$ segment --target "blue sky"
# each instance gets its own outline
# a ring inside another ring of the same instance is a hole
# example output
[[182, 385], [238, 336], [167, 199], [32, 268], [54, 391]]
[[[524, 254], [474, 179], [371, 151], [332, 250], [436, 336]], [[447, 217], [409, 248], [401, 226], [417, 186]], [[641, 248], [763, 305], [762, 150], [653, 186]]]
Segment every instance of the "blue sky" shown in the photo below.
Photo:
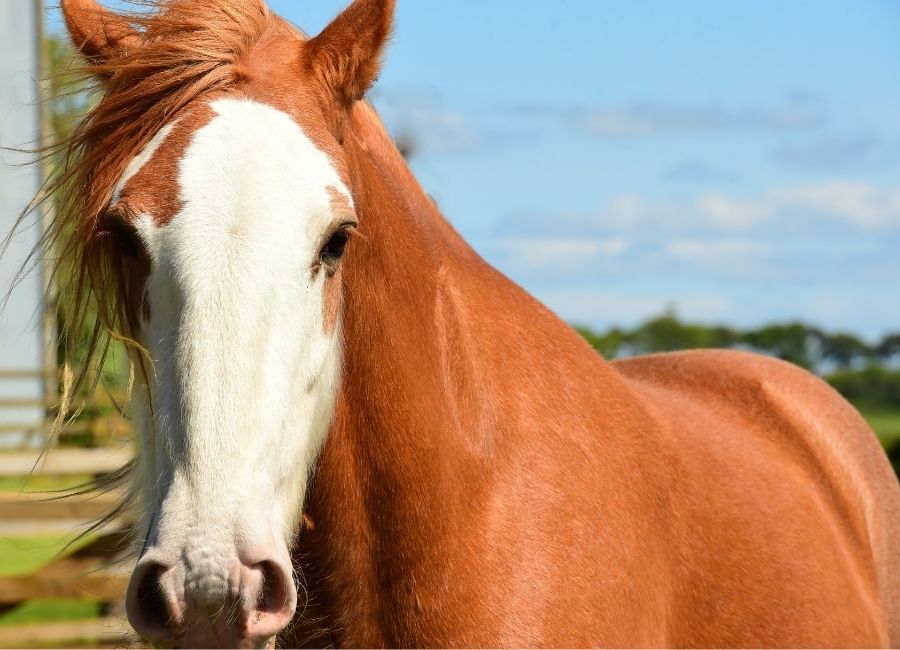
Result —
[[[568, 320], [597, 326], [629, 325], [672, 306], [685, 318], [747, 326], [798, 317], [833, 329], [851, 329], [871, 338], [900, 328], [900, 120], [900, 4], [890, 2], [770, 1], [693, 2], [569, 0], [546, 2], [400, 0], [395, 33], [373, 99], [393, 133], [407, 135], [419, 144], [412, 164], [421, 182], [468, 241], [485, 257]], [[275, 11], [314, 34], [345, 5], [344, 0], [269, 0]]]
[[[400, 0], [395, 36], [373, 99], [394, 132], [409, 134], [421, 147], [412, 164], [419, 178], [457, 228], [485, 257], [569, 320], [596, 325], [631, 324], [672, 305], [685, 318], [745, 325], [797, 318], [874, 337], [900, 327], [900, 127], [900, 4], [885, 2], [666, 2], [571, 0], [551, 3]], [[273, 1], [276, 11], [314, 34], [343, 6], [342, 1]]]

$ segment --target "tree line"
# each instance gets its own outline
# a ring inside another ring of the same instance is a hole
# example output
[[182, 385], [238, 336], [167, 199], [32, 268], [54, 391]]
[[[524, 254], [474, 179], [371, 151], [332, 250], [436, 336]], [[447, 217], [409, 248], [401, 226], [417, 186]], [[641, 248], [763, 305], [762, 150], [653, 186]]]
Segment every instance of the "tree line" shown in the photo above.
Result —
[[801, 322], [768, 324], [757, 328], [742, 329], [721, 325], [707, 325], [684, 322], [673, 313], [665, 313], [630, 329], [617, 327], [600, 332], [579, 325], [576, 330], [607, 359], [659, 352], [704, 348], [725, 348], [746, 350], [780, 358], [821, 375], [851, 401], [874, 407], [900, 409], [900, 332], [889, 334], [871, 343], [850, 332], [832, 332]]

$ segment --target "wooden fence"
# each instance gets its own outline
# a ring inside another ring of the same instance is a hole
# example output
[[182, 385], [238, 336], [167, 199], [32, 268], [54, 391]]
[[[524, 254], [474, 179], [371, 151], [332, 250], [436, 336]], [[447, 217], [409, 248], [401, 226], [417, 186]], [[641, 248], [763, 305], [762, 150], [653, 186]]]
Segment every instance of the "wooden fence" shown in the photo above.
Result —
[[[122, 603], [131, 566], [113, 563], [126, 546], [125, 522], [114, 520], [94, 535], [88, 544], [28, 575], [0, 576], [0, 613], [11, 610], [33, 599], [66, 599], [100, 602], [102, 616], [95, 620], [0, 626], [0, 647], [46, 647], [101, 646], [133, 647], [137, 642], [125, 618]], [[0, 492], [0, 536], [13, 538], [70, 534], [111, 510], [121, 495], [113, 493], [57, 498], [46, 493]], [[61, 477], [99, 476], [120, 468], [131, 458], [131, 451], [125, 447], [91, 449], [52, 449], [39, 461], [37, 451], [20, 451], [0, 453], [0, 477], [48, 476]]]
[[[45, 383], [49, 383], [44, 372], [36, 370], [20, 369], [0, 369], [0, 440], [6, 446], [5, 438], [12, 434], [19, 434], [20, 440], [17, 449], [33, 449], [50, 441], [56, 443], [95, 446], [108, 444], [124, 437], [129, 437], [131, 432], [130, 426], [114, 405], [123, 403], [125, 399], [124, 391], [118, 390], [115, 396], [108, 392], [97, 390], [87, 397], [86, 403], [92, 407], [104, 409], [108, 414], [81, 418], [77, 421], [68, 423], [62, 430], [54, 433], [51, 440], [51, 431], [58, 407], [56, 392], [46, 389], [44, 398], [31, 398], [11, 397], [4, 394], [9, 382], [24, 380], [40, 380]], [[29, 421], [22, 421], [9, 413], [17, 409], [40, 409], [43, 417]]]
[[[31, 398], [7, 397], [0, 394], [0, 414], [12, 409], [40, 409], [42, 413], [42, 419], [25, 422], [10, 421], [9, 417], [0, 417], [0, 436], [11, 434], [22, 434], [22, 446], [32, 446], [38, 436], [47, 432], [46, 419], [50, 412], [49, 397]], [[31, 369], [0, 369], [0, 382], [12, 382], [34, 380], [45, 382], [46, 376], [43, 371]]]

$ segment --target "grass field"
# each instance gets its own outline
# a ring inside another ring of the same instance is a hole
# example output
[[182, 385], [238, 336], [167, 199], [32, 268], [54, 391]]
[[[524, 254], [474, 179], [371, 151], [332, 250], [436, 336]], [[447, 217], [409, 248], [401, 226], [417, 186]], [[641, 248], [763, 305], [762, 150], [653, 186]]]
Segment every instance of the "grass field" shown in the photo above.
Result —
[[[59, 537], [20, 537], [12, 538], [0, 535], [0, 575], [26, 575], [50, 563], [64, 552], [72, 552], [89, 542], [90, 538], [79, 540], [66, 549], [66, 545], [73, 541], [75, 534]], [[0, 626], [53, 621], [91, 619], [100, 615], [100, 604], [76, 600], [34, 600], [0, 615]], [[87, 481], [89, 477], [69, 477], [65, 478], [36, 476], [28, 478], [0, 478], [0, 491], [7, 492], [27, 491], [34, 492], [64, 490], [76, 487]]]
[[878, 409], [868, 409], [864, 407], [859, 409], [873, 429], [887, 452], [896, 473], [900, 476], [900, 410]]
[[886, 449], [890, 449], [900, 444], [900, 411], [861, 409], [862, 413], [882, 442]]
[[[0, 575], [22, 575], [30, 573], [55, 560], [75, 535], [68, 535], [64, 537], [38, 537], [16, 538], [0, 537]], [[75, 620], [95, 618], [100, 614], [100, 603], [72, 600], [35, 600], [0, 615], [0, 626], [28, 623], [64, 620]], [[72, 545], [66, 552], [73, 551], [90, 540], [84, 538]]]

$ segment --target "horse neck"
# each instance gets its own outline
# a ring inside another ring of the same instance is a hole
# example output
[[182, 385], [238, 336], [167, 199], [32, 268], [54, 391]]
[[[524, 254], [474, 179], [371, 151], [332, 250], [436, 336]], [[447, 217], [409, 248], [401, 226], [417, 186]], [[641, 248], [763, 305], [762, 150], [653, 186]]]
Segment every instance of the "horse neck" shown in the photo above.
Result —
[[463, 241], [441, 215], [430, 198], [424, 193], [371, 109], [363, 105], [354, 115], [353, 171], [361, 233], [348, 254], [344, 273], [342, 406], [356, 425], [372, 429], [354, 433], [360, 444], [371, 445], [379, 459], [395, 454], [383, 471], [409, 477], [401, 465], [406, 455], [419, 468], [424, 460], [418, 452], [468, 444], [468, 433], [441, 418], [429, 419], [429, 413], [443, 409], [454, 396], [445, 389], [460, 378], [458, 369], [448, 367], [449, 338], [458, 339], [467, 325], [462, 302], [477, 300], [480, 289], [471, 277], [493, 272]]
[[359, 105], [345, 139], [360, 228], [343, 261], [343, 370], [334, 421], [322, 450], [305, 505], [312, 526], [304, 530], [298, 544], [313, 601], [328, 609], [352, 614], [354, 629], [366, 628], [365, 643], [381, 643], [388, 633], [379, 622], [384, 579], [394, 571], [402, 571], [402, 558], [412, 560], [429, 540], [436, 543], [442, 523], [427, 526], [427, 519], [456, 509], [465, 476], [475, 472], [470, 437], [477, 428], [465, 428], [455, 413], [451, 397], [471, 387], [455, 385], [456, 370], [448, 367], [447, 351], [462, 334], [453, 302], [455, 293], [464, 292], [458, 271], [467, 263], [477, 272], [487, 267], [455, 233], [420, 187], [369, 107]]
[[369, 485], [389, 482], [395, 499], [404, 499], [403, 486], [428, 484], [435, 473], [447, 471], [449, 465], [462, 463], [460, 456], [445, 453], [468, 443], [469, 431], [462, 431], [445, 418], [448, 405], [448, 384], [457, 379], [447, 367], [448, 321], [455, 328], [465, 326], [459, 313], [448, 303], [473, 289], [462, 282], [460, 272], [466, 263], [487, 267], [447, 223], [416, 181], [371, 109], [363, 105], [354, 115], [355, 134], [351, 141], [353, 182], [361, 233], [348, 252], [343, 273], [343, 371], [334, 430], [356, 448], [362, 471], [369, 472]]
[[[312, 593], [348, 618], [340, 625], [367, 629], [356, 642], [371, 645], [390, 642], [388, 593], [427, 555], [444, 553], [476, 518], [495, 463], [493, 456], [503, 437], [508, 413], [532, 408], [522, 386], [522, 368], [569, 375], [581, 358], [587, 364], [602, 363], [566, 325], [486, 263], [452, 229], [416, 181], [370, 108], [358, 105], [346, 140], [360, 230], [343, 261], [343, 372], [334, 421], [324, 445], [305, 507], [314, 528], [305, 530], [298, 543]], [[540, 344], [527, 341], [531, 328], [539, 328], [544, 338]]]

